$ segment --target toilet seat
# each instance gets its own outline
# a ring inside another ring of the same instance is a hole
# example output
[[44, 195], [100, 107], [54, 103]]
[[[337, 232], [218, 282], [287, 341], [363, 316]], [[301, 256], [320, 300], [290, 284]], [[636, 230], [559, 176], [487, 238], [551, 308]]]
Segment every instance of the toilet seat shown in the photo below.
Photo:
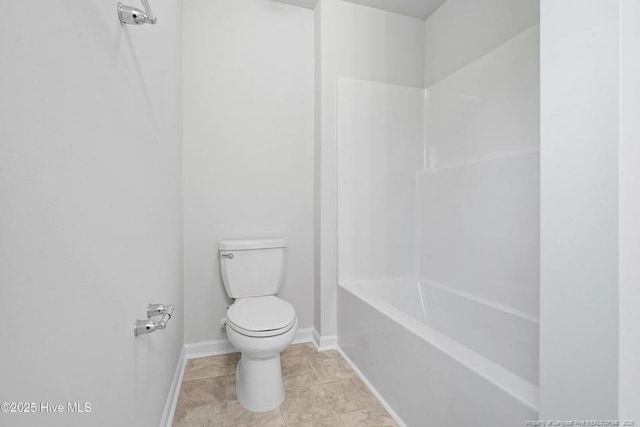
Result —
[[240, 334], [252, 337], [270, 337], [283, 334], [290, 330], [294, 325], [296, 321], [295, 309], [291, 304], [275, 296], [271, 295], [258, 297], [242, 298], [237, 299], [227, 312], [227, 325]]

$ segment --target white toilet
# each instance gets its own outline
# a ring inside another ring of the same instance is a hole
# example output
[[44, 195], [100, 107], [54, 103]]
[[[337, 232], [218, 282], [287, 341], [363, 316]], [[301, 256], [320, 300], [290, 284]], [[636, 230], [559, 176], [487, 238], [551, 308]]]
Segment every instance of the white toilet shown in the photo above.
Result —
[[226, 327], [227, 334], [231, 343], [242, 355], [237, 367], [236, 388], [238, 400], [245, 409], [255, 412], [266, 412], [276, 408], [284, 401], [285, 393], [281, 370], [280, 353], [292, 343], [297, 330], [297, 319], [294, 307], [287, 302], [275, 296], [280, 290], [284, 275], [286, 241], [279, 239], [267, 240], [240, 240], [220, 241], [219, 246], [222, 279], [228, 296], [236, 300], [227, 310]]

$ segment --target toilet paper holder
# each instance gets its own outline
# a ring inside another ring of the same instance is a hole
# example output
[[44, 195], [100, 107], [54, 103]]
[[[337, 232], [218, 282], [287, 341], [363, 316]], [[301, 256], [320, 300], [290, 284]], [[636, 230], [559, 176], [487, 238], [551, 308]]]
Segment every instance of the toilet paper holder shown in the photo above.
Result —
[[[174, 311], [175, 307], [173, 304], [153, 304], [149, 303], [147, 307], [147, 319], [142, 320], [137, 318], [134, 328], [134, 336], [137, 336], [151, 333], [159, 329], [165, 329]], [[159, 320], [152, 320], [151, 317], [162, 316]]]

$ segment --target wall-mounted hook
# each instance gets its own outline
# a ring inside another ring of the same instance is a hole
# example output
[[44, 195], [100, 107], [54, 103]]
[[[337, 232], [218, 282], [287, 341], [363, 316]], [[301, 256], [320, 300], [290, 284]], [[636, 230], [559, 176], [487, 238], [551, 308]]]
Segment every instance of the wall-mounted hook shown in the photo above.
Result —
[[144, 11], [137, 8], [123, 4], [119, 1], [117, 8], [119, 19], [122, 24], [138, 25], [147, 24], [156, 24], [157, 19], [152, 12], [148, 0], [141, 0], [145, 9]]

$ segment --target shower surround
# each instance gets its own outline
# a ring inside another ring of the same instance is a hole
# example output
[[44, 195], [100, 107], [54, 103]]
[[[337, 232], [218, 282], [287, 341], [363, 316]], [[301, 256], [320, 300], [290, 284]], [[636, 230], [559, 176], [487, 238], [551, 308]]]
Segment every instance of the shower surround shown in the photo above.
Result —
[[[447, 38], [442, 22], [460, 23], [459, 9], [461, 1], [449, 0], [426, 21], [426, 89], [343, 78], [338, 79], [338, 346], [388, 406], [398, 421], [410, 426], [423, 424], [427, 413], [430, 426], [487, 425], [511, 426], [537, 419], [539, 364], [539, 103], [539, 31], [537, 9], [519, 21], [520, 28], [508, 28], [501, 34], [489, 30], [463, 62], [452, 54], [443, 58], [441, 46], [434, 46], [429, 37]], [[449, 49], [462, 41], [451, 39]]]

